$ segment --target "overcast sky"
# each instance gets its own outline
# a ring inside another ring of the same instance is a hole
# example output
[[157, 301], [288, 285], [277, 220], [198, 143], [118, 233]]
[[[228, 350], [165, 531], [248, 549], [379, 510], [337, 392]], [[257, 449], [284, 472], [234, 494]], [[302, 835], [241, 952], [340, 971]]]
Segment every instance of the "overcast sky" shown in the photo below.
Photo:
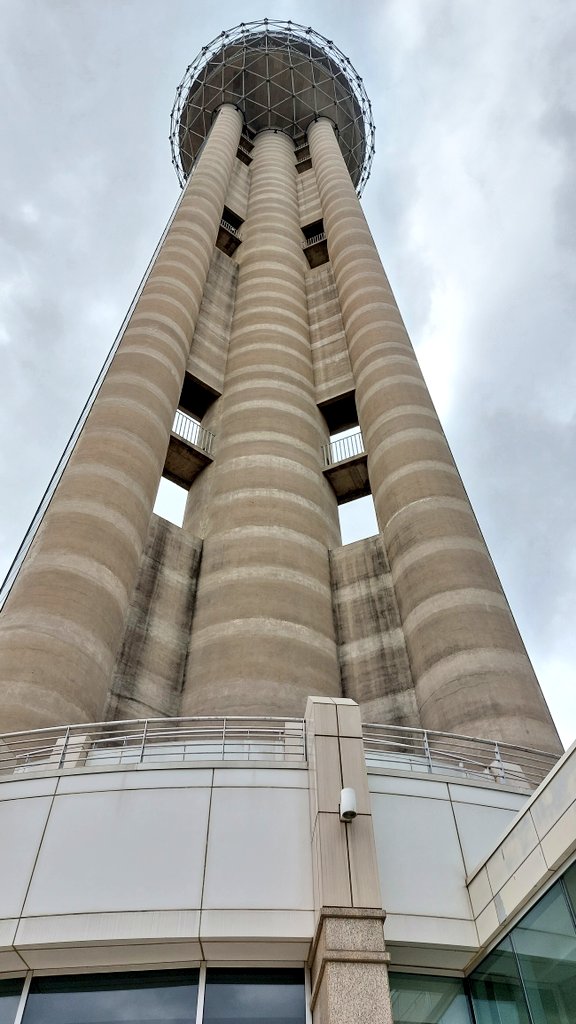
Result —
[[2, 128], [0, 171], [0, 574], [7, 570], [180, 191], [168, 149], [169, 114], [178, 81], [200, 48], [223, 29], [264, 16], [309, 24], [343, 49], [364, 79], [376, 122], [376, 156], [363, 204], [460, 469], [522, 633], [565, 743], [576, 737], [576, 469], [574, 456], [576, 428], [576, 187], [576, 5], [570, 0], [309, 0], [302, 2], [199, 3], [191, 0], [0, 0], [0, 121]]

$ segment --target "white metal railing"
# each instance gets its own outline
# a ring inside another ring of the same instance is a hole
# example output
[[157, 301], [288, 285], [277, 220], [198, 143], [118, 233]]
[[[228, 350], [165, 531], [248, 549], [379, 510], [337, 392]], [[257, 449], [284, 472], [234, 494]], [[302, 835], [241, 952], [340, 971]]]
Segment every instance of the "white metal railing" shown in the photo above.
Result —
[[462, 776], [482, 781], [488, 781], [526, 788], [534, 788], [540, 784], [558, 760], [557, 754], [489, 740], [440, 732], [405, 727], [374, 724], [364, 724], [363, 732], [367, 766], [371, 768], [384, 768], [407, 772], [419, 772]]
[[321, 242], [326, 241], [326, 233], [322, 232], [316, 235], [315, 235], [310, 238], [305, 240], [303, 247], [305, 249], [313, 245]]
[[[234, 716], [150, 719], [94, 723], [34, 730], [0, 735], [0, 776], [123, 765], [128, 766], [219, 761], [305, 763], [307, 755], [304, 720], [294, 718]], [[473, 780], [494, 782], [530, 789], [540, 784], [559, 758], [552, 753], [489, 740], [447, 733], [389, 725], [364, 724], [363, 731], [367, 768], [463, 777]]]
[[234, 227], [231, 223], [224, 219], [222, 219], [220, 223], [222, 228], [223, 228], [236, 238], [240, 240], [241, 237], [237, 228]]
[[0, 735], [0, 776], [36, 772], [118, 765], [228, 761], [304, 762], [306, 758], [305, 728], [302, 719], [230, 717], [152, 719], [85, 724]]
[[323, 446], [322, 449], [325, 466], [330, 466], [334, 464], [359, 455], [364, 454], [364, 443], [361, 431], [359, 428], [356, 432], [345, 437], [334, 440]]
[[172, 432], [208, 454], [213, 454], [214, 434], [201, 426], [202, 425], [180, 410], [177, 410], [172, 428]]

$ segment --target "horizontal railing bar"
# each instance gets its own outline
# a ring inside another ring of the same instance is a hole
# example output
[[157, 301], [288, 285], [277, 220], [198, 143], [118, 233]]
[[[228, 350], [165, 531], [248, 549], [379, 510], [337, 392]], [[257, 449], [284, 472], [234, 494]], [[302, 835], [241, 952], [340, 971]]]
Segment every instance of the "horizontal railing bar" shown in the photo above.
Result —
[[362, 433], [359, 428], [357, 431], [342, 438], [338, 438], [321, 447], [322, 449], [325, 466], [330, 466], [364, 453], [364, 443]]
[[235, 228], [231, 223], [224, 219], [221, 219], [220, 226], [226, 230], [235, 237], [240, 239], [239, 229]]
[[549, 751], [545, 751], [538, 748], [524, 747], [514, 744], [488, 739], [484, 737], [475, 737], [464, 734], [454, 734], [432, 730], [419, 730], [413, 727], [401, 726], [380, 725], [376, 723], [367, 723], [363, 725], [363, 733], [370, 729], [381, 730], [388, 730], [400, 733], [403, 732], [423, 735], [425, 731], [428, 739], [435, 736], [442, 737], [448, 737], [456, 739], [460, 741], [466, 740], [476, 744], [485, 744], [493, 748], [496, 742], [498, 742], [499, 749], [515, 750], [532, 754], [540, 754], [548, 758], [556, 758], [556, 755]]
[[23, 731], [0, 736], [0, 772], [51, 771], [75, 767], [120, 764], [126, 766], [155, 762], [185, 761], [241, 760], [304, 761], [306, 756], [304, 720], [277, 716], [198, 716], [174, 719], [142, 719], [79, 724], [68, 727]]
[[[311, 239], [306, 239], [303, 244], [303, 248], [305, 249], [313, 245], [321, 242], [326, 241], [326, 233], [322, 232], [310, 238]], [[305, 162], [304, 160], [300, 162]]]
[[484, 738], [464, 736], [436, 731], [420, 730], [412, 727], [383, 725], [368, 723], [363, 726], [364, 745], [368, 762], [372, 758], [374, 764], [397, 763], [411, 765], [410, 770], [421, 767], [424, 772], [447, 771], [475, 775], [489, 776], [502, 782], [516, 782], [531, 786], [538, 785], [545, 777], [557, 761], [557, 757], [552, 753]]

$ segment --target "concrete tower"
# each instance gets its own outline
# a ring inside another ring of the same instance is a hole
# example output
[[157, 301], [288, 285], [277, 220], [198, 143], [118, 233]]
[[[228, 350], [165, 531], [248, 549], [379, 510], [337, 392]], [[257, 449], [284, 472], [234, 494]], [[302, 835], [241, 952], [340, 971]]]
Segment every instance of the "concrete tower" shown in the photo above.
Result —
[[[310, 29], [265, 21], [222, 33], [187, 70], [172, 114], [172, 154], [184, 190], [92, 407], [3, 608], [0, 624], [1, 730], [11, 731], [73, 723], [161, 716], [248, 715], [302, 716], [307, 696], [346, 697], [359, 703], [364, 720], [488, 737], [558, 752], [558, 738], [451, 455], [358, 200], [374, 152], [370, 105], [361, 80], [341, 51]], [[379, 526], [378, 536], [342, 547], [337, 504], [372, 492]], [[152, 515], [155, 496], [162, 474], [190, 489], [182, 530]], [[332, 434], [357, 426], [345, 447], [329, 443]]]
[[[186, 71], [171, 118], [174, 160], [184, 189], [84, 418], [74, 435], [5, 586], [0, 626], [0, 1021], [12, 1024], [141, 1020], [189, 1024], [448, 1024], [455, 1021], [572, 1021], [576, 995], [576, 746], [559, 759], [560, 745], [429, 396], [358, 200], [373, 157], [373, 126], [361, 79], [333, 43], [292, 23], [258, 22], [221, 34]], [[378, 520], [378, 535], [342, 547], [337, 504], [372, 492]], [[190, 490], [182, 529], [153, 515], [154, 500], [162, 474]]]

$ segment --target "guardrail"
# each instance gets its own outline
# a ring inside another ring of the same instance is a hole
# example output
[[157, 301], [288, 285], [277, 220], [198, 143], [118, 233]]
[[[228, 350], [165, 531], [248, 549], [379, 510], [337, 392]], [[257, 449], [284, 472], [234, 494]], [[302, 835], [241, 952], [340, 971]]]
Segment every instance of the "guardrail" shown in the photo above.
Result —
[[[231, 223], [224, 219], [221, 219], [220, 226], [230, 233], [232, 235], [240, 240], [241, 240], [241, 236], [238, 229], [234, 227]], [[245, 149], [243, 152], [247, 152]]]
[[[306, 240], [303, 244], [303, 248], [305, 249], [313, 245], [321, 242], [326, 241], [326, 234], [323, 232], [306, 239]], [[304, 161], [298, 161], [301, 162], [306, 162]]]
[[356, 432], [345, 437], [334, 440], [323, 446], [322, 451], [325, 466], [330, 466], [347, 459], [364, 454], [364, 443], [361, 430], [359, 428]]
[[203, 427], [189, 416], [178, 409], [175, 416], [172, 431], [180, 437], [209, 454], [212, 454], [214, 441], [215, 437], [213, 433]]
[[226, 761], [306, 762], [305, 723], [300, 719], [229, 717], [197, 717], [199, 718], [153, 719], [84, 724], [0, 735], [0, 776], [106, 766]]
[[548, 774], [559, 758], [549, 752], [483, 739], [440, 732], [396, 726], [364, 724], [363, 731], [367, 768], [383, 768], [401, 771], [463, 776], [469, 779], [494, 782], [525, 788], [536, 788]]

